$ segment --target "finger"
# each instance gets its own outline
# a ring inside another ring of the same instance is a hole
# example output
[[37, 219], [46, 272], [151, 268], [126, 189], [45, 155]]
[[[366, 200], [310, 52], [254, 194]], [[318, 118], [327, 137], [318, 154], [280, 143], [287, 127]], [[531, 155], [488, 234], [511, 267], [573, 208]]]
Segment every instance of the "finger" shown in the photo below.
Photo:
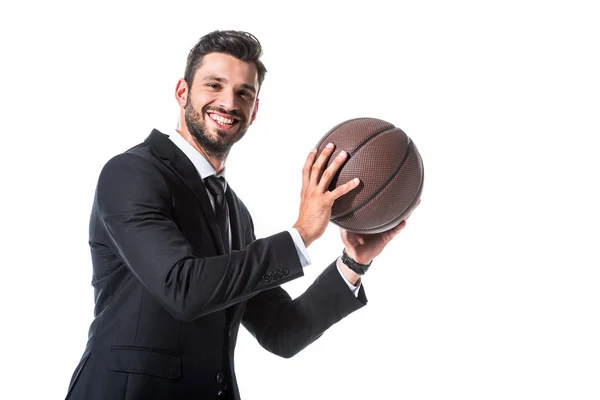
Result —
[[342, 239], [342, 241], [346, 242], [348, 237], [348, 233], [345, 229], [341, 228], [340, 227], [340, 232]]
[[324, 166], [331, 155], [335, 146], [330, 142], [322, 151], [312, 166], [311, 170], [310, 183], [312, 185], [317, 186], [323, 170]]
[[347, 153], [345, 151], [341, 151], [334, 159], [331, 163], [326, 169], [323, 173], [320, 180], [318, 186], [321, 191], [326, 191], [330, 184], [333, 178], [341, 166], [345, 161], [347, 157]]
[[392, 235], [394, 236], [398, 234], [399, 232], [405, 228], [407, 223], [406, 220], [403, 220], [399, 225], [392, 229]]
[[359, 185], [360, 181], [358, 178], [355, 178], [350, 181], [349, 181], [344, 184], [337, 187], [337, 188], [330, 192], [330, 197], [332, 201], [332, 203], [338, 198], [346, 194], [355, 188]]
[[400, 224], [390, 230], [386, 232], [387, 236], [386, 240], [387, 242], [391, 241], [394, 237], [400, 233], [400, 231], [404, 229], [406, 225], [406, 220], [403, 220]]
[[316, 158], [317, 149], [313, 149], [309, 154], [303, 167], [302, 172], [302, 184], [301, 195], [303, 196], [306, 189], [309, 183], [310, 179], [312, 165], [314, 164], [315, 156]]

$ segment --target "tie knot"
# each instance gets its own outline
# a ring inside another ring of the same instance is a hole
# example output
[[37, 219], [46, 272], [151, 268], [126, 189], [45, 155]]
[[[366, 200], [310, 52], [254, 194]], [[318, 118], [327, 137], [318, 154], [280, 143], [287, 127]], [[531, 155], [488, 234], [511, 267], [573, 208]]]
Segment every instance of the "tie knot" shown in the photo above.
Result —
[[204, 182], [208, 189], [214, 197], [218, 197], [220, 198], [224, 195], [225, 189], [225, 179], [222, 177], [217, 177], [216, 175], [212, 175], [204, 179]]

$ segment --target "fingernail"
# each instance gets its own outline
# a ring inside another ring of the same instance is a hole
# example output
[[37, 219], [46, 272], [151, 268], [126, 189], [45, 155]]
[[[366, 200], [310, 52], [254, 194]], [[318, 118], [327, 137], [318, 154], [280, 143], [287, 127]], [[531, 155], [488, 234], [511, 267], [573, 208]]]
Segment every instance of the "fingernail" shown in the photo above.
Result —
[[338, 155], [339, 158], [344, 158], [346, 156], [346, 152], [345, 151], [341, 151]]
[[333, 147], [333, 143], [328, 143], [326, 147], [327, 148], [329, 149]]
[[353, 181], [355, 184], [359, 184], [359, 182], [360, 182], [358, 178], [354, 178]]

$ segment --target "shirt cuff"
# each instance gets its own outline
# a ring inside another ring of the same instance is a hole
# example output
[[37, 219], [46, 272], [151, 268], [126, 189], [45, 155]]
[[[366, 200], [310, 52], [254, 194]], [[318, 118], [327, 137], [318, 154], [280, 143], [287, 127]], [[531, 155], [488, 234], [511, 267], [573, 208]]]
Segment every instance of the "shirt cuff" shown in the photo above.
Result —
[[294, 227], [288, 230], [292, 238], [297, 251], [298, 256], [302, 267], [306, 267], [311, 263], [306, 247], [302, 238], [299, 233]]
[[358, 297], [359, 290], [361, 286], [361, 282], [360, 279], [358, 283], [355, 287], [351, 282], [349, 282], [343, 273], [340, 266], [341, 260], [341, 258], [337, 258], [336, 264], [338, 271], [345, 282], [349, 288], [355, 296], [356, 297]]

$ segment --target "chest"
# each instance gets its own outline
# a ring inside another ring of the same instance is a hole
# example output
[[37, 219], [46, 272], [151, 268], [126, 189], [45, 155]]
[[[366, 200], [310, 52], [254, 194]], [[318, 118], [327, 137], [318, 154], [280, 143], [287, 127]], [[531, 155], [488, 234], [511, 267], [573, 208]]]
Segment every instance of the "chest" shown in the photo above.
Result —
[[[197, 256], [213, 256], [219, 254], [219, 247], [216, 241], [214, 226], [215, 222], [215, 215], [207, 195], [199, 190], [194, 190], [185, 184], [174, 179], [170, 183], [171, 195], [170, 218], [179, 230], [192, 245]], [[227, 197], [227, 202], [229, 213], [232, 246], [232, 250], [241, 250], [252, 242], [253, 236], [251, 220], [247, 211], [235, 194], [229, 193]]]

